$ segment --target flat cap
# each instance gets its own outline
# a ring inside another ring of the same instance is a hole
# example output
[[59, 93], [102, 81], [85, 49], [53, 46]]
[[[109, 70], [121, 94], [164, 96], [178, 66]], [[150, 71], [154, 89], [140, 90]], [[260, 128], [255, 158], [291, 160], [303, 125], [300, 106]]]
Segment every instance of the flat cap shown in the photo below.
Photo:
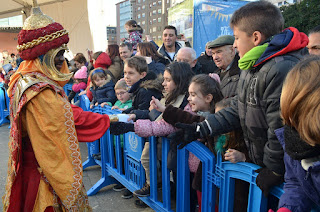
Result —
[[207, 43], [207, 48], [215, 48], [227, 45], [233, 45], [234, 41], [235, 40], [233, 36], [229, 35], [223, 35], [225, 36], [221, 36], [214, 40]]

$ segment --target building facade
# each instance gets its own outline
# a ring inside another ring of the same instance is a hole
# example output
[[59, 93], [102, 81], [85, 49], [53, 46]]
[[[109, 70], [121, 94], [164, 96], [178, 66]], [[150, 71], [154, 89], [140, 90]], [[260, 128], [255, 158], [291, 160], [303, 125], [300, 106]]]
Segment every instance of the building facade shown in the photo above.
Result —
[[134, 18], [137, 22], [143, 29], [144, 31], [143, 35], [150, 35], [150, 36], [158, 45], [162, 44], [162, 33], [165, 26], [168, 25], [168, 8], [169, 8], [171, 4], [171, 0], [132, 0], [130, 1], [134, 3], [133, 6], [133, 10], [135, 15]]
[[125, 23], [129, 20], [134, 19], [134, 12], [133, 10], [134, 6], [134, 2], [133, 2], [129, 0], [124, 0], [126, 1], [122, 1], [116, 4], [117, 23], [116, 35], [117, 33], [117, 40], [116, 38], [118, 45], [124, 38], [128, 38], [128, 34], [124, 27]]
[[109, 26], [107, 27], [106, 28], [106, 32], [108, 45], [113, 44], [117, 44], [117, 32], [116, 27], [113, 27]]

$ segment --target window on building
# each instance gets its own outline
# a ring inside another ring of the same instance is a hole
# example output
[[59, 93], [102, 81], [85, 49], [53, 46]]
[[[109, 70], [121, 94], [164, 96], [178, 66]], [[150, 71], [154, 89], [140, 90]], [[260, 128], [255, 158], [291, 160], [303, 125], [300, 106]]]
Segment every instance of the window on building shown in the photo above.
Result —
[[141, 0], [138, 0], [138, 3], [141, 3]]
[[161, 17], [158, 18], [158, 23], [161, 23]]
[[153, 22], [154, 23], [156, 23], [156, 19], [154, 17]]
[[278, 6], [282, 6], [282, 2], [278, 2]]
[[114, 41], [115, 39], [115, 37], [112, 37], [111, 40]]
[[156, 36], [153, 36], [153, 40], [156, 40]]
[[145, 21], [142, 21], [142, 25], [145, 25]]
[[149, 21], [150, 25], [152, 24], [152, 20]]
[[158, 14], [161, 14], [162, 10], [160, 9], [158, 9]]
[[153, 32], [156, 32], [157, 28], [158, 27], [153, 27]]
[[152, 12], [150, 12], [150, 16], [152, 16]]
[[145, 5], [143, 5], [142, 8], [143, 11], [145, 9]]
[[158, 26], [157, 29], [159, 31], [161, 31], [161, 26]]
[[144, 18], [145, 17], [145, 13], [142, 13], [142, 17]]
[[150, 9], [152, 6], [152, 4], [149, 4]]
[[167, 0], [167, 4], [171, 3], [170, 2], [170, 0]]
[[137, 18], [140, 19], [141, 17], [140, 13], [139, 15], [138, 13]]
[[154, 16], [156, 14], [156, 10], [153, 10], [152, 13]]
[[158, 2], [159, 5], [161, 5], [162, 1], [160, 0]]
[[153, 2], [153, 6], [157, 5], [156, 4], [156, 2]]
[[141, 25], [141, 23], [139, 22], [136, 23], [139, 25]]
[[141, 9], [141, 7], [137, 7], [139, 8], [136, 10], [140, 11]]
[[158, 35], [158, 40], [161, 40], [162, 39], [161, 35]]
[[149, 32], [152, 33], [152, 29], [150, 28]]

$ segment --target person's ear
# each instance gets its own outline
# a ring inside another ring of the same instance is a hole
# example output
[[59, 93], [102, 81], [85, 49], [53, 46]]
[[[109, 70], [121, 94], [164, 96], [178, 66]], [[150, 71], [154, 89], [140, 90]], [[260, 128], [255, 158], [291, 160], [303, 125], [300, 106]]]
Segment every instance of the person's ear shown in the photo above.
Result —
[[147, 74], [147, 72], [142, 72], [140, 75], [140, 79], [144, 78]]
[[207, 96], [206, 94], [205, 101], [207, 103], [211, 103], [211, 102], [213, 99], [213, 95], [212, 94], [208, 94]]
[[192, 62], [192, 66], [190, 67], [194, 67], [196, 65], [197, 61], [197, 59], [196, 59]]
[[264, 37], [261, 32], [258, 31], [254, 31], [252, 35], [253, 42], [255, 46], [257, 46], [264, 41]]

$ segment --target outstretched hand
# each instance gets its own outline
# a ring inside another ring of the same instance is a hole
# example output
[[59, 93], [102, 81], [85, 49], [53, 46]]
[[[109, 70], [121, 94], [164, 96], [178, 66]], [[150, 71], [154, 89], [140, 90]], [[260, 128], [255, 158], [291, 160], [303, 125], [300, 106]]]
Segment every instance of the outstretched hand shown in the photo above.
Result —
[[123, 134], [129, 132], [134, 132], [134, 124], [130, 123], [120, 122], [111, 122], [110, 125], [110, 133], [114, 135], [118, 135]]
[[150, 102], [150, 108], [155, 109], [160, 112], [164, 112], [165, 108], [166, 108], [159, 100], [152, 96], [152, 100]]

